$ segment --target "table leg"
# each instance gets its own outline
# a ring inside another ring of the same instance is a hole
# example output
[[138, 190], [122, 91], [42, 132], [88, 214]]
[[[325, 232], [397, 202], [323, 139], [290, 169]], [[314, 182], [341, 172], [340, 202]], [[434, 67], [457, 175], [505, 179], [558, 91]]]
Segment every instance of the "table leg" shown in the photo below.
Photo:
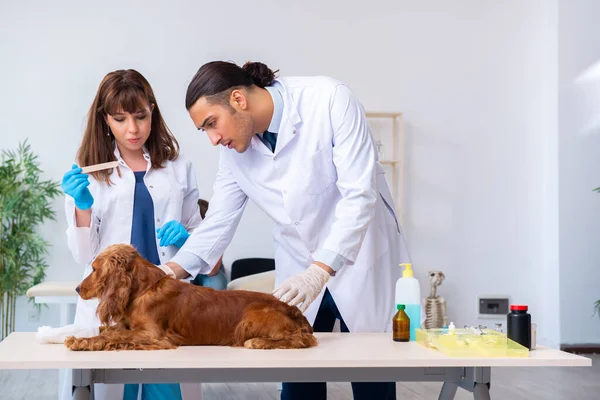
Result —
[[[63, 327], [72, 323], [70, 316], [71, 307], [74, 306], [70, 303], [60, 303], [59, 308], [59, 326]], [[66, 373], [71, 372], [66, 369], [59, 369], [58, 374], [58, 398], [61, 399]]]
[[491, 367], [472, 367], [465, 369], [465, 374], [462, 380], [459, 384], [459, 386], [473, 394], [475, 400], [490, 400], [490, 395], [489, 391], [491, 379]]
[[488, 384], [484, 383], [476, 383], [474, 388], [473, 391], [474, 400], [491, 400]]
[[458, 387], [458, 383], [452, 382], [444, 382], [442, 389], [438, 398], [438, 400], [453, 400], [457, 391]]
[[73, 400], [87, 400], [91, 399], [91, 392], [89, 387], [76, 387], [73, 392]]
[[491, 400], [490, 392], [489, 392], [491, 377], [491, 367], [470, 367], [464, 369], [462, 375], [462, 379], [455, 381], [445, 381], [439, 396], [437, 400], [453, 400], [457, 391], [458, 387], [462, 388], [473, 394], [475, 400]]
[[93, 388], [92, 377], [92, 370], [73, 370], [72, 373], [73, 397], [73, 400], [94, 400]]
[[63, 391], [63, 387], [65, 384], [66, 375], [67, 371], [66, 369], [59, 369], [58, 372], [58, 395], [57, 399], [61, 399], [61, 398]]

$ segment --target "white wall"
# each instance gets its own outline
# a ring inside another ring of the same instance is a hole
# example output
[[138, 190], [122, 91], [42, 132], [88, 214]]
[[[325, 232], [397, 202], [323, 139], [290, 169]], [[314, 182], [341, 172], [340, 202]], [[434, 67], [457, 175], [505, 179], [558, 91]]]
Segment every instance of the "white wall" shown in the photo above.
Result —
[[[182, 105], [187, 84], [200, 64], [213, 59], [260, 60], [288, 75], [329, 74], [351, 85], [368, 110], [403, 111], [406, 122], [405, 226], [417, 273], [421, 276], [429, 269], [442, 269], [448, 277], [439, 292], [447, 298], [450, 316], [457, 325], [482, 322], [476, 320], [476, 296], [481, 293], [508, 294], [515, 302], [528, 303], [539, 326], [539, 340], [557, 345], [558, 274], [556, 180], [556, 117], [557, 1], [396, 1], [346, 2], [340, 1], [291, 3], [265, 0], [250, 2], [189, 2], [184, 6], [157, 2], [132, 5], [106, 1], [94, 8], [74, 1], [33, 6], [16, 2], [0, 11], [0, 44], [2, 48], [0, 104], [2, 147], [14, 147], [19, 140], [30, 137], [48, 176], [58, 180], [71, 161], [79, 142], [85, 114], [102, 75], [115, 68], [137, 68], [151, 81], [167, 121], [188, 154], [194, 157], [202, 195], [210, 196], [217, 158], [215, 149], [193, 127]], [[270, 224], [256, 208], [251, 206], [225, 259], [228, 265], [237, 257], [272, 255]], [[73, 263], [64, 241], [64, 219], [43, 228], [52, 242], [50, 279], [77, 279], [82, 270]], [[32, 328], [21, 317], [19, 329]], [[427, 295], [428, 281], [422, 280], [423, 295]], [[62, 218], [61, 202], [56, 205]]]
[[406, 217], [411, 250], [422, 273], [428, 268], [444, 270], [448, 278], [439, 291], [448, 299], [450, 318], [460, 325], [477, 322], [491, 326], [493, 320], [476, 320], [476, 294], [509, 295], [513, 302], [529, 304], [533, 318], [539, 325], [538, 341], [553, 345], [558, 343], [557, 297], [550, 294], [558, 291], [557, 215], [556, 146], [556, 2], [498, 2], [475, 5], [462, 2], [463, 8], [452, 2], [454, 13], [443, 7], [427, 11], [404, 46], [415, 47], [413, 53], [404, 51], [398, 63], [406, 80], [399, 88], [403, 97], [402, 108], [409, 120], [408, 173]]
[[[600, 3], [594, 0], [562, 0], [559, 9], [559, 45], [560, 129], [559, 133], [560, 195], [560, 284], [561, 341], [567, 344], [600, 343], [600, 318], [593, 316], [593, 303], [600, 298], [600, 248], [598, 244], [600, 235], [600, 194], [591, 191], [600, 185], [600, 124], [588, 129], [589, 122], [600, 116], [600, 70], [594, 80], [585, 81], [586, 70], [600, 61], [600, 26], [597, 21], [600, 14]], [[579, 83], [578, 78], [585, 78]]]

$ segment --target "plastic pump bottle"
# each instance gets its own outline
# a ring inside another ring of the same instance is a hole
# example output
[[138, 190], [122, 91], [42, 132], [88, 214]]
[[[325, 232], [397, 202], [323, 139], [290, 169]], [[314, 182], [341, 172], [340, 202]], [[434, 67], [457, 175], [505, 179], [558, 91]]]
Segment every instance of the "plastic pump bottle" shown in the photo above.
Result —
[[414, 277], [414, 273], [412, 269], [412, 264], [399, 264], [405, 267], [402, 274], [402, 277], [397, 280], [395, 291], [395, 303], [396, 308], [400, 304], [405, 304], [405, 311], [410, 320], [410, 340], [412, 341], [416, 340], [416, 329], [420, 328], [421, 314], [421, 299], [419, 282]]

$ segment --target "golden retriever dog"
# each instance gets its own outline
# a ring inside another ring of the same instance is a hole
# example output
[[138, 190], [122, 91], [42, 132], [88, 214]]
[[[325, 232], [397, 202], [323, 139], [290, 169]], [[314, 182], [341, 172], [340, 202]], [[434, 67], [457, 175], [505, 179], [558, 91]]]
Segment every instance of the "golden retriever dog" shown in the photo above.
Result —
[[241, 346], [253, 349], [284, 349], [312, 347], [318, 345], [311, 326], [298, 307], [288, 305], [268, 294], [239, 290], [223, 291], [197, 286], [168, 277], [158, 268], [143, 258], [131, 245], [111, 245], [98, 255], [92, 264], [93, 270], [76, 289], [82, 299], [99, 298], [97, 313], [101, 323], [99, 336], [87, 338], [67, 337], [64, 343], [69, 349], [82, 351], [174, 349], [179, 346], [206, 345]]

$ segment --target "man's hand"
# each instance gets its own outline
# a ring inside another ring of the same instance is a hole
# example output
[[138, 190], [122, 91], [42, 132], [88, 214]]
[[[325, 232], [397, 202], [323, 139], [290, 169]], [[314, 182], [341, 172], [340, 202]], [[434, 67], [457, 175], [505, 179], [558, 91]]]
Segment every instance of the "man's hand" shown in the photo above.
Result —
[[165, 265], [156, 265], [156, 267], [157, 267], [163, 271], [166, 275], [174, 279], [176, 279], [176, 275], [175, 273], [169, 266]]
[[212, 271], [207, 274], [206, 276], [210, 277], [215, 276], [219, 273], [221, 265], [222, 265], [222, 257], [221, 257], [216, 264]]
[[175, 274], [174, 278], [178, 279], [182, 279], [186, 278], [190, 276], [180, 265], [172, 262], [168, 262], [163, 266], [168, 268]]
[[332, 269], [327, 265], [323, 263], [318, 261], [314, 261], [313, 264], [314, 264], [321, 267], [322, 268], [331, 276], [335, 276], [335, 271]]
[[306, 310], [319, 294], [330, 278], [330, 274], [325, 268], [313, 263], [303, 272], [291, 277], [284, 281], [278, 289], [273, 292], [273, 295], [280, 300], [292, 306], [297, 306], [303, 312]]

